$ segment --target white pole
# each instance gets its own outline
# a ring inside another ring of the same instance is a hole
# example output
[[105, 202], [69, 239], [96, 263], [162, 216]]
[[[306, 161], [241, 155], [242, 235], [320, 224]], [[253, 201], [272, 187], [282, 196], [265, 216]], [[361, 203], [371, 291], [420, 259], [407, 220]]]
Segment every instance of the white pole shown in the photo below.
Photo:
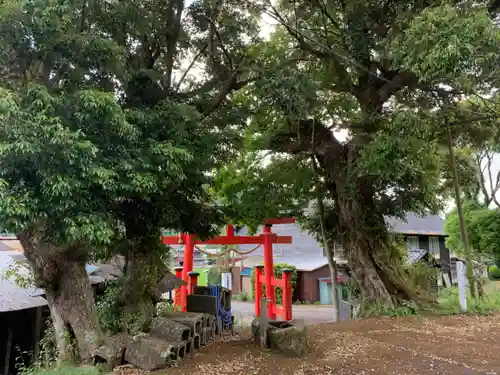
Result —
[[225, 272], [221, 274], [221, 283], [223, 287], [228, 289], [231, 290], [232, 290], [232, 273], [227, 273]]
[[467, 312], [467, 301], [466, 294], [467, 296], [466, 283], [466, 275], [464, 263], [461, 261], [457, 261], [456, 263], [459, 298], [460, 308], [461, 312], [463, 313]]

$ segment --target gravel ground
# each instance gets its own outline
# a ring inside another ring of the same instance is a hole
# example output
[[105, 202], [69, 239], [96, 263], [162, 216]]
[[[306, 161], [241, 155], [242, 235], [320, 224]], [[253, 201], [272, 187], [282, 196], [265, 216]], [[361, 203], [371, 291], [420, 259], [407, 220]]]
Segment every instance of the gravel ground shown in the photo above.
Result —
[[[334, 317], [332, 306], [312, 305], [294, 305], [292, 314], [294, 319], [304, 319], [305, 324], [309, 325], [332, 322]], [[231, 304], [232, 308], [232, 312], [235, 317], [236, 323], [246, 325], [250, 324], [254, 317], [254, 303], [250, 302], [232, 301]]]
[[162, 372], [169, 375], [266, 375], [274, 374], [293, 375], [362, 375], [372, 374], [389, 375], [393, 374], [410, 375], [500, 375], [500, 343], [496, 338], [500, 325], [500, 316], [479, 317], [456, 316], [452, 317], [418, 318], [383, 318], [362, 320], [350, 322], [320, 324], [309, 328], [310, 348], [305, 358], [288, 358], [266, 351], [261, 350], [250, 343], [248, 331], [239, 333], [239, 338], [204, 348], [200, 351], [187, 357], [175, 367]]

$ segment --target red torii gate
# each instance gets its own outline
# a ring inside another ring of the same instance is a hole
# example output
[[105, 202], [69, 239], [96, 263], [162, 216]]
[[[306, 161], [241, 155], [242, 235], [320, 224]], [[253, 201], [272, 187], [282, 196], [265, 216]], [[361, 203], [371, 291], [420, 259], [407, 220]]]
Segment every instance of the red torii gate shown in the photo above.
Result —
[[[273, 254], [273, 244], [289, 244], [293, 242], [291, 236], [279, 236], [271, 232], [272, 224], [287, 224], [296, 222], [294, 218], [276, 218], [264, 220], [263, 234], [255, 236], [236, 236], [232, 224], [227, 225], [225, 236], [218, 236], [205, 241], [198, 240], [194, 234], [180, 234], [176, 236], [162, 236], [162, 242], [166, 245], [184, 245], [184, 261], [182, 269], [178, 267], [175, 274], [189, 284], [180, 288], [180, 300], [177, 298], [179, 291], [176, 291], [176, 300], [180, 305], [182, 311], [187, 311], [187, 295], [192, 293], [194, 285], [197, 281], [197, 275], [193, 274], [193, 258], [195, 245], [228, 245], [259, 244], [264, 245], [264, 266], [255, 266], [255, 313], [256, 317], [260, 316], [262, 292], [262, 284], [266, 285], [266, 298], [271, 302], [267, 304], [267, 316], [271, 319], [276, 319], [277, 314], [284, 320], [292, 320], [292, 305], [291, 270], [283, 270], [282, 278], [278, 279], [274, 277]], [[276, 306], [275, 287], [280, 287], [283, 292], [283, 307]]]

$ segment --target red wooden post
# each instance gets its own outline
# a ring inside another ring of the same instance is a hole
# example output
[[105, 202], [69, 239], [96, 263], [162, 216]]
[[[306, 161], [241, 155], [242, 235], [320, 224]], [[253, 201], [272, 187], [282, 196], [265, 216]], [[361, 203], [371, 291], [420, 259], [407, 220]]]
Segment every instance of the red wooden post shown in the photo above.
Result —
[[192, 271], [188, 273], [189, 282], [188, 283], [188, 294], [193, 294], [197, 285], [197, 284], [199, 273], [195, 271]]
[[292, 269], [283, 269], [282, 272], [283, 287], [282, 294], [282, 306], [284, 314], [283, 319], [286, 320], [291, 320], [292, 318]]
[[[175, 289], [174, 300], [174, 306], [178, 307], [180, 306], [181, 296], [182, 287]], [[175, 275], [177, 278], [182, 279], [182, 275], [183, 267], [177, 267], [173, 270], [175, 270]]]
[[267, 315], [269, 319], [275, 320], [276, 316], [273, 310], [275, 305], [276, 305], [275, 292], [273, 284], [274, 273], [273, 260], [272, 238], [271, 227], [270, 225], [265, 225], [263, 230], [264, 242], [264, 271], [266, 290], [266, 298], [270, 301], [267, 305]]
[[254, 267], [254, 280], [255, 302], [255, 317], [258, 318], [260, 317], [261, 309], [261, 305], [260, 305], [262, 297], [262, 285], [261, 280], [263, 272], [262, 273], [264, 265], [258, 265]]
[[[188, 273], [192, 271], [193, 267], [194, 247], [194, 240], [193, 235], [188, 234], [184, 238], [184, 260], [182, 278], [184, 281], [189, 283]], [[187, 299], [188, 289], [185, 285], [181, 289], [181, 311], [186, 312], [187, 310]]]

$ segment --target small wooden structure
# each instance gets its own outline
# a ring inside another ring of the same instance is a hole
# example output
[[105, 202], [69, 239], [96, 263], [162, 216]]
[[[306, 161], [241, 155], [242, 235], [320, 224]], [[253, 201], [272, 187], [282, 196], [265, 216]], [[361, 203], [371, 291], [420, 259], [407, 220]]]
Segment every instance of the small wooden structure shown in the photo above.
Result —
[[[18, 364], [20, 358], [27, 363], [38, 355], [38, 343], [45, 329], [45, 320], [49, 316], [49, 312], [46, 300], [38, 295], [37, 291], [33, 289], [23, 288], [18, 286], [13, 282], [0, 276], [0, 374], [4, 375], [13, 374], [17, 372], [15, 365]], [[17, 252], [13, 251], [2, 251], [0, 254], [0, 271], [8, 268]]]
[[[16, 365], [21, 359], [26, 364], [38, 357], [40, 340], [46, 328], [46, 323], [51, 314], [45, 298], [45, 291], [41, 289], [27, 288], [21, 288], [13, 282], [0, 276], [0, 375], [13, 375], [17, 373]], [[115, 280], [120, 274], [123, 260], [118, 257], [110, 262], [105, 264], [94, 263], [86, 265], [86, 270], [95, 294], [99, 289], [105, 282]], [[29, 272], [29, 267], [23, 253], [19, 251], [0, 250], [0, 272], [9, 268], [15, 261], [23, 265], [19, 273]]]

